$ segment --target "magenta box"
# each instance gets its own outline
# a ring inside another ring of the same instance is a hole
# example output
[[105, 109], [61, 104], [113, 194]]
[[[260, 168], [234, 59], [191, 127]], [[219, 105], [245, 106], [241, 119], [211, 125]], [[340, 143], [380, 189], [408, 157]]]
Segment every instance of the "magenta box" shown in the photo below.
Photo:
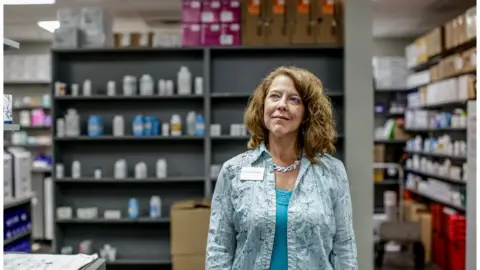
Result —
[[220, 21], [224, 23], [236, 23], [241, 21], [241, 1], [239, 0], [222, 0], [222, 4], [220, 16]]
[[208, 24], [202, 24], [202, 30], [201, 39], [202, 45], [211, 46], [216, 46], [220, 45], [221, 31], [222, 29], [220, 24], [216, 23], [212, 23]]
[[241, 41], [241, 28], [240, 23], [225, 23], [221, 25], [221, 30], [220, 45], [225, 46], [240, 45]]
[[182, 22], [187, 23], [198, 23], [201, 21], [202, 1], [200, 0], [182, 0]]
[[220, 17], [222, 9], [222, 4], [221, 0], [204, 0], [202, 3], [201, 22], [204, 23], [216, 23], [220, 22]]
[[182, 45], [185, 46], [197, 46], [201, 45], [201, 25], [199, 24], [183, 24], [182, 27]]

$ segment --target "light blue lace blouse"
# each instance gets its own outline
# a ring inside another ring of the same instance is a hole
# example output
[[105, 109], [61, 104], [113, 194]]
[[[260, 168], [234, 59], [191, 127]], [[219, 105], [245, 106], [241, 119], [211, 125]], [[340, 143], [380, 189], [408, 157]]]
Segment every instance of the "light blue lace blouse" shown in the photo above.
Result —
[[[263, 143], [260, 147], [243, 153], [224, 163], [220, 172], [212, 200], [210, 223], [206, 254], [206, 270], [266, 270], [270, 267], [275, 231], [276, 209], [276, 193], [272, 159]], [[358, 270], [356, 245], [352, 223], [351, 201], [348, 181], [345, 168], [341, 161], [329, 155], [324, 155], [318, 164], [313, 164], [303, 156], [295, 188], [292, 194], [288, 210], [287, 238], [288, 250], [288, 270]], [[265, 167], [264, 181], [240, 180], [241, 167]]]

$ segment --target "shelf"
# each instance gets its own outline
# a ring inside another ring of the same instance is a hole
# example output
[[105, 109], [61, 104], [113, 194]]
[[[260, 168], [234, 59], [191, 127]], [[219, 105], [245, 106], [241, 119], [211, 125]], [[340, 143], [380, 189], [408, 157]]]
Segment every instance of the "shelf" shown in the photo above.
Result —
[[132, 265], [136, 266], [141, 265], [159, 266], [164, 265], [169, 265], [171, 264], [171, 260], [170, 256], [165, 256], [164, 258], [156, 259], [157, 260], [145, 259], [118, 259], [114, 261], [107, 261], [107, 265], [112, 265], [127, 266]]
[[14, 80], [10, 81], [4, 81], [4, 86], [8, 86], [21, 85], [44, 85], [46, 86], [50, 84], [52, 82], [48, 81], [44, 81], [28, 80]]
[[466, 157], [449, 155], [445, 154], [434, 153], [430, 153], [421, 151], [415, 151], [405, 150], [406, 153], [414, 155], [413, 154], [429, 157], [440, 158], [444, 158], [454, 160], [462, 161], [466, 161], [467, 159]]
[[30, 203], [33, 196], [34, 195], [29, 195], [31, 196], [26, 196], [19, 198], [9, 199], [5, 199], [4, 202], [4, 210], [7, 209], [22, 205], [28, 204]]
[[211, 139], [214, 140], [223, 140], [221, 141], [229, 140], [233, 140], [248, 141], [250, 138], [250, 136], [239, 136], [225, 135], [221, 135], [219, 136], [212, 136]]
[[393, 139], [375, 139], [375, 143], [380, 144], [399, 144], [403, 145], [405, 144], [407, 140]]
[[114, 136], [107, 135], [103, 136], [99, 136], [91, 137], [87, 136], [69, 137], [55, 137], [54, 140], [61, 142], [76, 142], [83, 141], [87, 142], [104, 141], [188, 141], [200, 141], [204, 140], [204, 136], [144, 136]]
[[52, 126], [45, 125], [43, 126], [20, 126], [20, 129], [24, 130], [25, 129], [31, 129], [29, 130], [38, 129], [50, 129], [51, 127]]
[[18, 49], [20, 48], [20, 44], [18, 42], [11, 40], [7, 38], [4, 38], [4, 50]]
[[111, 219], [98, 218], [92, 219], [56, 219], [57, 224], [168, 224], [171, 220], [168, 218], [157, 218], [155, 219], [146, 217], [148, 218], [129, 219], [131, 218]]
[[4, 131], [16, 131], [20, 130], [20, 125], [18, 124], [4, 124]]
[[12, 243], [23, 238], [27, 238], [26, 237], [30, 238], [32, 233], [32, 231], [30, 230], [26, 232], [25, 232], [8, 239], [4, 239], [4, 246]]
[[180, 95], [162, 96], [158, 95], [146, 96], [142, 96], [138, 95], [134, 96], [123, 96], [119, 95], [115, 96], [97, 95], [90, 96], [55, 96], [54, 99], [61, 101], [139, 101], [144, 100], [148, 101], [155, 100], [180, 100], [187, 99], [189, 100], [194, 99], [203, 100], [205, 96], [201, 95]]
[[430, 201], [438, 203], [462, 213], [465, 213], [466, 209], [463, 206], [457, 205], [447, 201], [447, 200], [436, 198], [435, 197], [413, 189], [406, 188], [406, 190], [407, 190], [413, 194], [424, 198]]
[[406, 128], [405, 131], [410, 132], [466, 132], [466, 127], [460, 128], [456, 128], [449, 127], [445, 128]]
[[37, 105], [39, 106], [34, 105], [36, 106], [23, 106], [13, 107], [12, 110], [33, 110], [38, 109], [49, 110], [52, 108], [43, 106]]
[[50, 168], [32, 168], [32, 172], [35, 173], [51, 173], [52, 171], [52, 169]]
[[67, 178], [55, 179], [55, 182], [60, 183], [65, 183], [78, 184], [83, 183], [106, 184], [123, 184], [121, 183], [130, 184], [142, 184], [151, 183], [156, 184], [169, 183], [192, 182], [202, 182], [206, 179], [202, 176], [178, 176], [176, 177], [168, 177], [164, 179], [155, 178], [137, 179], [131, 177], [123, 179], [118, 179], [110, 177], [105, 177], [100, 179], [96, 179], [91, 177], [82, 177], [77, 179], [71, 178]]
[[405, 173], [412, 173], [423, 177], [432, 178], [440, 181], [445, 182], [452, 184], [461, 185], [466, 185], [466, 182], [461, 180], [454, 179], [447, 177], [436, 175], [424, 172], [417, 170], [412, 169], [404, 168]]
[[32, 148], [48, 148], [53, 146], [50, 144], [16, 144], [4, 143], [4, 147], [15, 147]]
[[385, 180], [383, 181], [374, 181], [374, 185], [387, 185], [385, 186], [394, 185], [399, 185], [399, 181], [401, 180]]

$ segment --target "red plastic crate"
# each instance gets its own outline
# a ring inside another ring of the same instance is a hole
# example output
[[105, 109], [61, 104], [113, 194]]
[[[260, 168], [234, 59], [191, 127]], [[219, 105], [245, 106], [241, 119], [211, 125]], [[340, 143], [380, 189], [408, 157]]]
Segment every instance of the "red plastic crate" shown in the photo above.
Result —
[[435, 233], [433, 238], [432, 249], [432, 258], [434, 262], [439, 268], [443, 270], [447, 270], [447, 255], [446, 242], [446, 238], [439, 233]]

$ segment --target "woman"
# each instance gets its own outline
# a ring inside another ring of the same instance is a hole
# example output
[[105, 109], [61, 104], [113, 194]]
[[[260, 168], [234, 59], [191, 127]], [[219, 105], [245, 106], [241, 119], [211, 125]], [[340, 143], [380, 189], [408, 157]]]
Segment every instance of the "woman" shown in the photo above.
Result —
[[213, 197], [206, 255], [206, 270], [255, 270], [259, 269], [286, 270], [346, 270], [357, 269], [356, 247], [352, 222], [350, 191], [345, 168], [342, 162], [329, 155], [333, 152], [336, 136], [331, 105], [318, 78], [308, 71], [293, 67], [280, 67], [266, 77], [255, 90], [249, 102], [245, 115], [246, 124], [251, 136], [248, 146], [250, 150], [225, 162], [219, 175]]

